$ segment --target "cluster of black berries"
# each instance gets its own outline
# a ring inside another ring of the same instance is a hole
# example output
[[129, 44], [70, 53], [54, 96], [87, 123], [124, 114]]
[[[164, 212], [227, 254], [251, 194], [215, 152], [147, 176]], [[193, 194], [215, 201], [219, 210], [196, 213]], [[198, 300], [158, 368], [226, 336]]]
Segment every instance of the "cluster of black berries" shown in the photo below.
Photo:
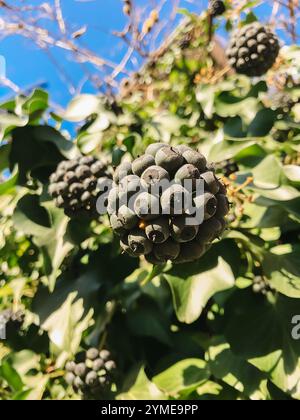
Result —
[[107, 350], [99, 350], [95, 348], [90, 348], [90, 349], [79, 355], [77, 361], [71, 361], [66, 364], [66, 370], [65, 379], [68, 384], [72, 386], [75, 392], [80, 394], [86, 398], [105, 398], [110, 391], [116, 371], [116, 364], [111, 358], [111, 353]]
[[253, 281], [253, 287], [252, 285], [253, 291], [254, 293], [259, 294], [267, 295], [268, 292], [272, 290], [270, 286], [267, 282], [264, 277], [260, 276], [256, 276]]
[[111, 176], [106, 163], [91, 156], [86, 156], [75, 159], [61, 162], [58, 166], [56, 172], [51, 175], [50, 180], [49, 193], [54, 200], [57, 207], [64, 209], [65, 214], [71, 218], [78, 217], [85, 217], [96, 218], [98, 215], [96, 209], [96, 201], [103, 192], [101, 185], [106, 183]]
[[[212, 242], [224, 232], [226, 226], [225, 217], [229, 211], [229, 205], [224, 184], [217, 179], [213, 168], [208, 165], [205, 157], [200, 153], [186, 146], [171, 147], [162, 143], [155, 143], [148, 147], [145, 154], [132, 162], [124, 162], [115, 170], [114, 181], [115, 185], [110, 191], [108, 198], [108, 210], [111, 225], [115, 233], [121, 237], [121, 249], [135, 258], [144, 255], [149, 262], [155, 264], [162, 264], [170, 260], [176, 263], [183, 263], [197, 260], [206, 252]], [[193, 211], [200, 210], [204, 216], [204, 220], [197, 220], [191, 223], [189, 218], [196, 213], [190, 213], [190, 208], [184, 206], [188, 202], [192, 202]], [[206, 191], [199, 195], [195, 189], [198, 180], [202, 180]], [[188, 190], [185, 186], [187, 180], [192, 187]], [[165, 181], [166, 188], [160, 188]]]
[[208, 9], [209, 13], [212, 17], [217, 17], [223, 15], [226, 10], [226, 8], [224, 2], [221, 0], [210, 0]]
[[230, 65], [239, 73], [252, 77], [261, 76], [267, 72], [274, 64], [278, 56], [280, 47], [279, 42], [275, 34], [269, 29], [258, 22], [254, 22], [245, 26], [234, 34], [231, 40], [227, 53]]
[[0, 330], [5, 332], [5, 338], [9, 338], [11, 334], [15, 334], [17, 332], [21, 329], [24, 322], [25, 316], [24, 312], [23, 311], [19, 311], [15, 312], [11, 309], [6, 309], [0, 313]]

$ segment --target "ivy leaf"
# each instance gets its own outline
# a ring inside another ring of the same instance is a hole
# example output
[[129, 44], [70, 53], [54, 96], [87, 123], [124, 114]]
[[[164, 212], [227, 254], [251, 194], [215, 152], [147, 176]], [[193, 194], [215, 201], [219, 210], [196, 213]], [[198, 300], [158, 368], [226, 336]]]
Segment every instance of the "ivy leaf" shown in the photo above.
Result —
[[77, 352], [81, 341], [83, 332], [90, 326], [93, 313], [93, 311], [89, 311], [87, 315], [83, 316], [85, 312], [82, 299], [75, 301], [77, 293], [75, 292], [70, 294], [61, 307], [50, 315], [48, 319], [43, 323], [42, 328], [48, 332], [50, 339], [54, 346], [55, 352], [59, 356], [56, 363], [58, 367], [66, 360]]
[[12, 367], [11, 363], [7, 360], [3, 360], [0, 366], [0, 377], [2, 377], [8, 384], [14, 393], [22, 390], [24, 385], [20, 376], [16, 370]]
[[263, 261], [263, 267], [264, 273], [267, 277], [272, 287], [279, 292], [291, 298], [300, 298], [300, 276], [299, 259], [300, 247], [296, 246], [292, 247], [288, 245], [286, 246], [280, 246], [272, 249], [271, 252], [267, 253]]
[[267, 135], [269, 133], [273, 126], [276, 118], [276, 112], [271, 110], [272, 109], [263, 109], [258, 112], [253, 120], [250, 124], [248, 128], [248, 136], [253, 137], [263, 137]]
[[181, 321], [189, 324], [198, 319], [210, 298], [220, 291], [224, 291], [234, 286], [234, 275], [228, 263], [226, 263], [220, 256], [217, 266], [205, 272], [187, 277], [180, 277], [169, 274], [164, 275], [171, 289], [173, 298], [173, 302], [178, 319]]
[[17, 168], [16, 166], [13, 172], [10, 176], [10, 177], [5, 180], [5, 181], [0, 183], [0, 195], [4, 195], [10, 193], [14, 188], [17, 184], [19, 177], [19, 173]]
[[48, 277], [50, 291], [54, 289], [56, 279], [59, 273], [59, 269], [64, 259], [75, 246], [68, 240], [67, 235], [68, 218], [66, 218], [61, 210], [57, 209], [53, 203], [46, 203], [42, 207], [39, 196], [33, 195], [26, 195], [19, 201], [13, 216], [14, 223], [20, 231], [28, 235], [32, 235], [35, 243], [41, 250], [43, 255], [45, 272]]
[[251, 399], [265, 399], [269, 396], [266, 390], [267, 375], [261, 372], [241, 357], [239, 357], [232, 353], [229, 345], [223, 337], [215, 337], [212, 342], [206, 354], [206, 358], [210, 370], [213, 376], [221, 380], [245, 395], [246, 395]]
[[177, 397], [183, 391], [192, 391], [205, 382], [209, 379], [210, 373], [208, 368], [206, 362], [200, 359], [186, 359], [177, 363], [169, 368], [165, 371], [159, 374], [152, 379], [155, 385], [165, 393], [171, 397]]
[[268, 189], [273, 190], [281, 186], [282, 172], [282, 168], [277, 159], [273, 155], [269, 155], [257, 166], [253, 169], [254, 183], [255, 186], [261, 189]]
[[145, 372], [143, 367], [138, 373], [135, 379], [133, 384], [128, 391], [122, 393], [117, 396], [117, 400], [163, 400], [168, 399], [159, 389], [155, 384], [148, 379]]
[[65, 120], [73, 122], [79, 122], [84, 120], [91, 115], [98, 112], [100, 107], [101, 103], [98, 97], [94, 95], [88, 94], [84, 94], [76, 97], [72, 100], [65, 111], [62, 116]]
[[282, 295], [269, 295], [267, 299], [263, 296], [257, 296], [249, 289], [245, 290], [237, 291], [230, 297], [225, 306], [225, 335], [234, 354], [248, 360], [259, 369], [267, 374], [277, 387], [288, 393], [295, 398], [300, 399], [300, 385], [299, 381], [300, 369], [300, 341], [294, 340], [292, 336], [292, 320], [295, 315], [299, 313], [299, 303], [298, 299], [291, 299]]

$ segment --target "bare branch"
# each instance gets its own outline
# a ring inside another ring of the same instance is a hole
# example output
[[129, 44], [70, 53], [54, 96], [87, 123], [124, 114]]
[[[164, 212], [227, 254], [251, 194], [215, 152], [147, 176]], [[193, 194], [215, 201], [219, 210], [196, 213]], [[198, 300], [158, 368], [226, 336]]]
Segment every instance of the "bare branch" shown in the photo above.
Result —
[[60, 0], [55, 0], [55, 7], [56, 17], [58, 24], [59, 27], [62, 34], [66, 34], [66, 26], [64, 20], [62, 11], [61, 4]]

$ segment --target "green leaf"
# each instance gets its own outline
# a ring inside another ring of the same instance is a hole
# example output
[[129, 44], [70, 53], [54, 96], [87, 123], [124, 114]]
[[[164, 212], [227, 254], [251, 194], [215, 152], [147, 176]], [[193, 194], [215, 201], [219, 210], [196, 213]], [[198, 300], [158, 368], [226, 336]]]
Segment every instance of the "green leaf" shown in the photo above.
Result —
[[26, 384], [28, 388], [29, 386], [30, 392], [28, 392], [26, 396], [26, 400], [35, 401], [44, 399], [43, 398], [44, 394], [46, 390], [47, 385], [49, 381], [49, 376], [47, 375], [43, 375], [42, 373], [38, 373], [33, 376], [27, 376], [26, 379]]
[[157, 306], [150, 301], [145, 300], [141, 304], [141, 306], [129, 312], [128, 317], [128, 323], [129, 329], [133, 335], [156, 338], [156, 339], [169, 346], [172, 346], [172, 342], [168, 328], [168, 323], [164, 315]]
[[196, 97], [197, 101], [201, 104], [203, 111], [207, 118], [212, 118], [214, 109], [215, 89], [215, 87], [211, 85], [204, 85], [196, 91]]
[[224, 132], [225, 136], [236, 138], [242, 137], [246, 137], [246, 134], [243, 128], [243, 123], [241, 117], [237, 116], [236, 117], [230, 118], [226, 122], [224, 126]]
[[31, 391], [30, 389], [28, 390], [22, 390], [13, 394], [11, 400], [17, 400], [21, 401], [23, 400], [27, 400], [29, 395], [30, 395]]
[[35, 369], [39, 370], [40, 366], [40, 356], [29, 350], [22, 350], [22, 351], [15, 353], [10, 356], [10, 358], [12, 365], [20, 375], [24, 376], [25, 375], [30, 371]]
[[25, 126], [27, 127], [15, 129], [12, 133], [12, 145], [10, 157], [10, 163], [12, 167], [18, 164], [20, 175], [20, 183], [26, 183], [28, 175], [34, 173], [36, 177], [44, 183], [48, 181], [50, 175], [57, 166], [60, 161], [66, 158], [73, 158], [75, 152], [74, 145], [71, 141], [67, 141], [60, 133], [53, 128], [48, 126]]
[[48, 97], [49, 99], [48, 93], [42, 90], [38, 89], [36, 89], [29, 98], [25, 101], [23, 105], [23, 109], [30, 117], [30, 122], [33, 123], [34, 121], [38, 121], [48, 107]]
[[227, 302], [225, 308], [225, 335], [234, 354], [240, 357], [247, 359], [260, 370], [268, 374], [268, 377], [282, 390], [289, 393], [292, 397], [300, 399], [300, 385], [299, 381], [300, 369], [300, 341], [294, 340], [292, 336], [292, 320], [295, 315], [299, 313], [299, 300], [288, 298], [282, 295], [269, 295], [268, 298], [255, 295], [251, 289], [236, 291]]
[[273, 155], [269, 155], [257, 166], [253, 170], [254, 181], [254, 185], [259, 188], [264, 189], [268, 189], [273, 190], [281, 186], [282, 168], [277, 159]]
[[209, 160], [215, 162], [221, 162], [228, 159], [231, 159], [244, 150], [246, 154], [246, 150], [249, 149], [251, 150], [251, 147], [255, 145], [255, 141], [246, 141], [241, 142], [236, 142], [225, 140], [221, 142], [214, 145], [211, 149], [209, 155]]
[[221, 380], [245, 395], [246, 395], [251, 399], [267, 399], [266, 390], [266, 379], [267, 375], [263, 374], [244, 359], [233, 354], [229, 345], [223, 337], [215, 337], [206, 354], [206, 358], [210, 371], [214, 377]]
[[20, 230], [29, 235], [38, 236], [42, 236], [49, 232], [51, 225], [50, 217], [46, 209], [40, 205], [40, 197], [37, 195], [26, 195], [20, 199], [17, 205], [16, 210], [14, 216], [14, 223]]
[[65, 120], [73, 122], [79, 122], [85, 119], [91, 115], [98, 112], [101, 104], [100, 100], [94, 95], [87, 94], [83, 94], [76, 97], [72, 100], [65, 111], [62, 116]]
[[3, 195], [11, 192], [17, 184], [19, 176], [19, 173], [17, 167], [16, 167], [13, 172], [8, 179], [7, 178], [4, 182], [0, 183], [0, 195]]
[[220, 257], [217, 266], [205, 272], [188, 277], [180, 277], [169, 274], [165, 274], [165, 277], [169, 284], [172, 292], [173, 302], [178, 319], [181, 321], [189, 324], [198, 319], [210, 298], [220, 291], [224, 291], [234, 286], [234, 276], [229, 265]]
[[258, 112], [248, 128], [248, 136], [253, 137], [263, 137], [267, 135], [271, 130], [274, 124], [276, 117], [276, 113], [270, 109], [263, 109]]
[[42, 328], [49, 333], [49, 338], [55, 346], [56, 352], [60, 355], [56, 363], [58, 367], [62, 361], [67, 360], [70, 356], [75, 355], [78, 350], [82, 337], [83, 332], [90, 326], [93, 313], [93, 311], [89, 311], [85, 317], [84, 314], [83, 300], [81, 299], [75, 301], [77, 293], [75, 292], [69, 295], [67, 299], [59, 309], [51, 314], [49, 318], [43, 323]]
[[206, 362], [200, 359], [186, 359], [177, 363], [169, 368], [165, 371], [159, 374], [153, 378], [154, 384], [165, 393], [171, 397], [175, 397], [179, 395], [181, 391], [191, 391], [195, 389], [210, 378], [210, 373], [207, 367]]
[[223, 117], [234, 117], [238, 115], [247, 123], [251, 122], [255, 116], [257, 112], [257, 99], [252, 97], [247, 97], [243, 99], [230, 96], [224, 93], [223, 93], [215, 100], [215, 110], [217, 114]]
[[82, 153], [83, 154], [89, 154], [99, 147], [102, 141], [103, 135], [101, 131], [97, 133], [94, 133], [90, 134], [84, 131], [85, 132], [80, 133], [80, 134], [77, 139], [77, 143], [78, 147]]
[[161, 392], [157, 386], [148, 379], [143, 368], [142, 368], [135, 379], [133, 384], [128, 391], [122, 393], [117, 396], [117, 400], [164, 400], [168, 398]]
[[22, 390], [23, 388], [23, 383], [21, 378], [18, 373], [7, 360], [3, 360], [0, 366], [0, 375], [8, 384], [14, 393]]
[[9, 157], [11, 149], [11, 144], [6, 144], [1, 146], [0, 147], [0, 174], [5, 168], [6, 170], [9, 166]]
[[66, 234], [68, 223], [68, 218], [64, 216], [63, 212], [55, 207], [54, 203], [50, 202], [41, 207], [39, 196], [33, 195], [26, 195], [18, 203], [13, 218], [16, 227], [25, 234], [32, 235], [35, 243], [41, 250], [44, 260], [44, 268], [45, 272], [48, 277], [50, 291], [54, 289], [56, 279], [59, 273], [59, 269], [65, 258], [73, 248], [75, 246], [69, 240]]
[[273, 248], [270, 252], [266, 254], [263, 263], [263, 267], [264, 273], [267, 277], [272, 287], [279, 292], [291, 298], [300, 298], [300, 275], [299, 260], [300, 246], [291, 247], [290, 245]]
[[285, 175], [290, 181], [300, 183], [300, 166], [292, 165], [287, 165], [282, 167]]

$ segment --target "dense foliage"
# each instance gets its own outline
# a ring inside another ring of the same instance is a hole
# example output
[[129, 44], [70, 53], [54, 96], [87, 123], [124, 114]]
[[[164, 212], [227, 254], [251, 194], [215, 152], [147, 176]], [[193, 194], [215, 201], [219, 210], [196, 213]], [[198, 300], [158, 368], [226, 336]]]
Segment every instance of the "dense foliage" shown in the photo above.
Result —
[[[299, 83], [300, 49], [296, 46], [282, 48], [279, 60], [265, 78], [253, 79], [216, 70], [209, 55], [199, 61], [195, 51], [203, 45], [203, 39], [191, 36], [198, 33], [186, 30], [163, 55], [137, 75], [118, 100], [91, 95], [76, 96], [64, 112], [51, 113], [47, 93], [38, 89], [28, 97], [21, 96], [1, 105], [0, 121], [1, 125], [0, 168], [4, 175], [0, 187], [0, 309], [18, 311], [18, 328], [7, 328], [7, 338], [0, 342], [0, 399], [73, 399], [84, 398], [66, 380], [66, 365], [92, 347], [109, 350], [118, 369], [110, 389], [112, 399], [300, 399], [300, 342], [292, 334], [294, 316], [300, 315], [299, 237], [300, 233], [300, 87]], [[175, 145], [183, 144], [198, 149], [214, 163], [218, 175], [226, 184], [232, 205], [227, 230], [222, 240], [216, 240], [206, 254], [195, 262], [188, 264], [153, 266], [144, 259], [131, 258], [120, 252], [119, 239], [113, 236], [107, 215], [92, 221], [85, 218], [70, 219], [55, 204], [48, 192], [50, 176], [62, 161], [77, 158], [79, 154], [107, 160], [115, 167], [125, 158], [141, 156], [148, 145], [158, 140]]]

